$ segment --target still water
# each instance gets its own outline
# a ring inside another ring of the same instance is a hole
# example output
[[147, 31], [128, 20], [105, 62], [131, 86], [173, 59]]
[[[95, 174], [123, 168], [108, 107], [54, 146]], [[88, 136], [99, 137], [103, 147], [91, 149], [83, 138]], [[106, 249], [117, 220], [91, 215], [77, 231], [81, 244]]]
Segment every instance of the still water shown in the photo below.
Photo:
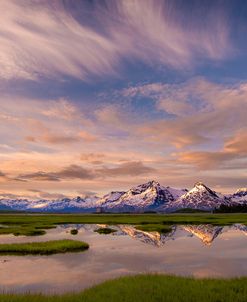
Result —
[[[11, 292], [29, 292], [58, 293], [78, 291], [106, 280], [125, 275], [143, 273], [163, 273], [198, 277], [224, 277], [247, 276], [247, 227], [239, 224], [223, 227], [207, 225], [193, 226], [174, 226], [170, 234], [162, 235], [156, 232], [145, 232], [136, 230], [133, 226], [120, 225], [112, 227], [118, 231], [108, 235], [101, 235], [93, 231], [101, 225], [82, 224], [84, 225], [61, 225], [55, 229], [47, 230], [47, 235], [34, 237], [16, 237], [12, 235], [0, 235], [0, 243], [55, 240], [67, 238], [85, 241], [90, 245], [89, 250], [79, 253], [60, 254], [48, 256], [0, 256], [0, 291]], [[77, 235], [71, 235], [70, 230], [75, 228], [79, 231]]]

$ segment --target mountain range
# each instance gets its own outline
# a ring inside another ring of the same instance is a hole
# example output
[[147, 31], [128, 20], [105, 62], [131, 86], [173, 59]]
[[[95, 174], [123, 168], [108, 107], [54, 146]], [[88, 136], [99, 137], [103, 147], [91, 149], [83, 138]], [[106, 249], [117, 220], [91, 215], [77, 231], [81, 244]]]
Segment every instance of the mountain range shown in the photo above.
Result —
[[133, 187], [127, 191], [114, 191], [107, 194], [100, 198], [96, 196], [83, 198], [79, 197], [73, 198], [66, 198], [54, 200], [48, 200], [8, 199], [4, 198], [0, 199], [0, 210], [12, 210], [38, 212], [125, 212], [139, 212], [151, 211], [164, 213], [174, 212], [183, 209], [189, 209], [211, 211], [218, 208], [222, 205], [230, 206], [247, 204], [247, 188], [238, 189], [235, 193], [228, 195], [224, 195], [214, 191], [201, 182], [197, 182], [191, 190], [183, 189], [175, 189], [168, 186], [163, 186], [154, 180], [149, 182]]

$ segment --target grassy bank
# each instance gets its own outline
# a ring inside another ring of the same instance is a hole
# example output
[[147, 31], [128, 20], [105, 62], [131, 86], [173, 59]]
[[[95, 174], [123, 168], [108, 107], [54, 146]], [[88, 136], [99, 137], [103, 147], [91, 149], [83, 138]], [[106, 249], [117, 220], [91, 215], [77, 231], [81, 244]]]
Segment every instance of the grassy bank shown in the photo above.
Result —
[[13, 220], [9, 225], [2, 222], [2, 226], [0, 226], [0, 235], [11, 234], [15, 235], [16, 236], [38, 236], [46, 234], [46, 233], [45, 229], [49, 229], [54, 228], [57, 226], [53, 224], [48, 224], [30, 223], [30, 222], [23, 224], [25, 219], [23, 219], [23, 222], [17, 221], [17, 222], [13, 224]]
[[217, 225], [226, 225], [236, 223], [240, 223], [247, 224], [247, 214], [205, 214], [202, 213], [198, 214], [125, 214], [10, 214], [0, 214], [0, 224], [15, 225], [22, 224], [29, 225], [50, 226], [58, 224], [88, 223], [103, 224], [137, 224], [135, 225], [144, 224], [194, 224], [209, 223]]
[[15, 226], [11, 225], [12, 226], [8, 226], [0, 227], [0, 235], [8, 234], [12, 234], [16, 236], [38, 236], [43, 235], [46, 233], [44, 229], [40, 227], [41, 228], [38, 228], [30, 226], [14, 225]]
[[169, 231], [170, 226], [176, 224], [202, 224], [223, 225], [221, 226], [237, 223], [247, 224], [247, 214], [218, 214], [198, 213], [194, 214], [190, 213], [191, 214], [111, 214], [0, 214], [0, 234], [9, 234], [11, 233], [17, 235], [41, 235], [45, 233], [45, 229], [52, 228], [59, 224], [105, 224], [109, 225], [120, 224], [128, 224], [137, 225], [139, 229], [149, 231], [156, 231], [165, 232]]
[[56, 240], [54, 241], [39, 242], [27, 243], [22, 243], [0, 244], [0, 255], [47, 255], [61, 253], [72, 252], [76, 252], [85, 250], [89, 248], [88, 244], [80, 241], [70, 240]]
[[0, 294], [0, 301], [3, 302], [234, 302], [246, 302], [247, 292], [247, 278], [233, 279], [229, 280], [219, 279], [197, 279], [160, 275], [139, 275], [141, 276], [126, 277], [106, 282], [78, 294], [68, 294], [60, 296], [26, 295], [14, 295]]

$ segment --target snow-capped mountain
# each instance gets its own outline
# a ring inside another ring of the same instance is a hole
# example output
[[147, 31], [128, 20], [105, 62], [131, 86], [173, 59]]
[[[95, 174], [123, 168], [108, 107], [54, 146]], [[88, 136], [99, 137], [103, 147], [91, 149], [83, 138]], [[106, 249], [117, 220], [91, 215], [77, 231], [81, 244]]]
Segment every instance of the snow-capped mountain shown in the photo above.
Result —
[[177, 199], [170, 202], [164, 206], [159, 208], [159, 210], [163, 211], [167, 211], [169, 212], [184, 208], [197, 209], [208, 211], [217, 208], [222, 204], [229, 204], [229, 203], [224, 196], [218, 193], [217, 193], [209, 188], [201, 182], [197, 182], [194, 186], [189, 192], [187, 192], [181, 196]]
[[95, 196], [87, 197], [66, 198], [54, 200], [46, 200], [8, 199], [4, 198], [0, 199], [0, 210], [14, 210], [40, 212], [93, 212], [97, 211], [104, 212], [142, 212], [146, 211], [169, 212], [173, 212], [177, 210], [187, 208], [204, 210], [209, 211], [219, 207], [223, 204], [229, 206], [247, 204], [247, 188], [238, 189], [234, 194], [225, 196], [212, 190], [200, 182], [196, 183], [193, 189], [189, 191], [185, 189], [180, 190], [161, 185], [155, 181], [151, 181], [134, 187], [127, 191], [114, 191], [107, 194], [100, 198]]
[[124, 211], [141, 211], [154, 210], [158, 207], [167, 203], [175, 200], [185, 192], [185, 190], [178, 190], [168, 187], [161, 186], [157, 181], [151, 181], [146, 183], [132, 188], [126, 192], [113, 192], [106, 196], [101, 200], [98, 201], [99, 206], [103, 208], [108, 211], [117, 211], [115, 212]]
[[112, 203], [116, 202], [122, 195], [126, 193], [127, 192], [121, 191], [113, 191], [105, 195], [101, 198], [97, 200], [96, 205], [99, 207], [106, 207]]
[[229, 198], [231, 202], [231, 203], [236, 204], [242, 204], [247, 203], [247, 188], [241, 188], [237, 190], [234, 194], [230, 195], [229, 194]]
[[77, 197], [72, 199], [68, 198], [64, 198], [60, 200], [44, 200], [30, 201], [26, 199], [8, 200], [10, 199], [0, 199], [0, 204], [2, 204], [10, 209], [15, 210], [25, 211], [42, 212], [82, 212], [93, 211], [96, 207], [96, 202], [98, 199], [98, 197], [91, 197], [85, 198]]

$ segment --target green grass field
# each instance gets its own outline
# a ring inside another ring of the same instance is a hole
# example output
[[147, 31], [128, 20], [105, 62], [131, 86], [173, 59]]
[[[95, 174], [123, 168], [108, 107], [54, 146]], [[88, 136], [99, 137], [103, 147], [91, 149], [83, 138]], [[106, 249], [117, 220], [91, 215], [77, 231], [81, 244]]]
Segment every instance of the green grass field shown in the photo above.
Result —
[[226, 214], [191, 213], [187, 214], [108, 214], [0, 214], [0, 234], [7, 234], [24, 235], [28, 236], [45, 234], [45, 229], [48, 229], [60, 224], [106, 224], [110, 225], [119, 224], [128, 224], [137, 225], [139, 229], [150, 231], [166, 232], [166, 230], [169, 230], [170, 226], [176, 224], [201, 224], [224, 225], [228, 225], [238, 223], [247, 224], [247, 214]]
[[247, 296], [247, 278], [231, 279], [197, 279], [160, 275], [140, 275], [132, 277], [125, 277], [106, 282], [77, 294], [67, 294], [58, 296], [21, 294], [17, 295], [0, 294], [0, 301], [3, 302], [246, 302]]
[[72, 240], [66, 240], [58, 240], [42, 242], [20, 243], [0, 244], [0, 255], [47, 255], [61, 253], [72, 252], [76, 252], [83, 251], [89, 248], [88, 244], [84, 242]]

